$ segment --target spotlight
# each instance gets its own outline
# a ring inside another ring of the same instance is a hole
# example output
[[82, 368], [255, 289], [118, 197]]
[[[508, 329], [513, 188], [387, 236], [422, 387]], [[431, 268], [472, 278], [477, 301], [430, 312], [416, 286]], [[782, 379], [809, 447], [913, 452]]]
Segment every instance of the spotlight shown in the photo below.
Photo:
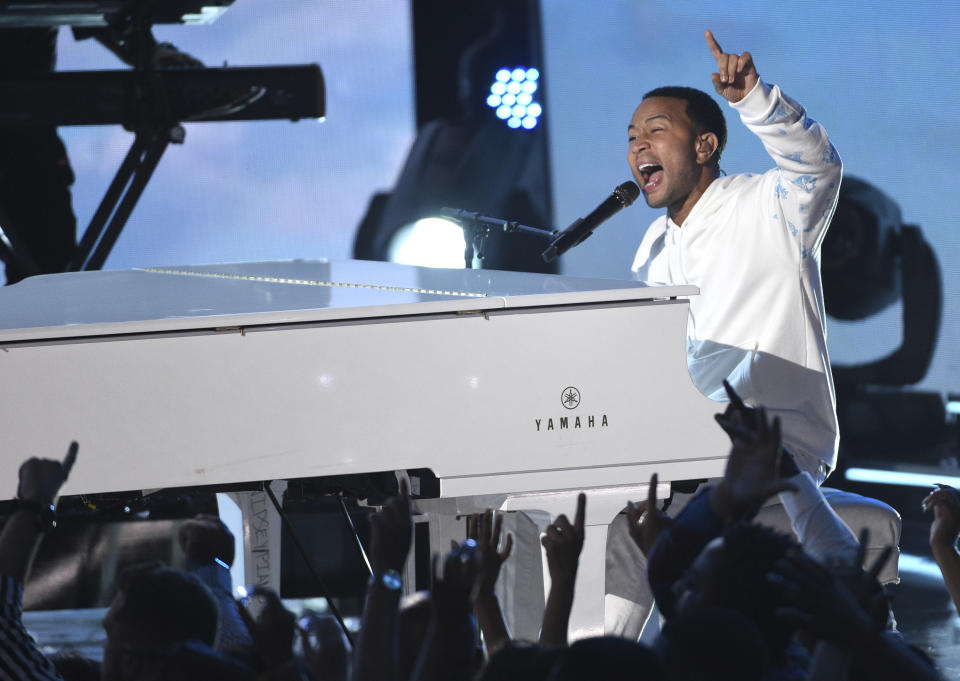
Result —
[[516, 67], [512, 69], [502, 68], [497, 70], [486, 99], [487, 105], [495, 110], [497, 117], [506, 121], [508, 126], [513, 129], [522, 128], [530, 131], [537, 126], [537, 119], [542, 113], [542, 106], [532, 98], [538, 89], [539, 71], [535, 68]]
[[398, 229], [394, 234], [388, 247], [388, 259], [393, 262], [410, 265], [445, 268], [463, 268], [466, 244], [463, 230], [457, 223], [441, 218], [429, 217], [420, 219], [413, 223]]

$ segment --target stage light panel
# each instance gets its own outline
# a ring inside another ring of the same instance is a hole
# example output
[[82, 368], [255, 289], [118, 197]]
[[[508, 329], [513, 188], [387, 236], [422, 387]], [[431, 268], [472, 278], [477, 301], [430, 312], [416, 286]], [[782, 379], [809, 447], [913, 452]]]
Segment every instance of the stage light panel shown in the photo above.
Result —
[[539, 70], [535, 68], [516, 67], [512, 69], [502, 68], [497, 71], [486, 99], [487, 105], [494, 109], [497, 117], [506, 121], [510, 128], [532, 130], [537, 126], [537, 119], [543, 112], [542, 105], [534, 100], [533, 94], [538, 90]]

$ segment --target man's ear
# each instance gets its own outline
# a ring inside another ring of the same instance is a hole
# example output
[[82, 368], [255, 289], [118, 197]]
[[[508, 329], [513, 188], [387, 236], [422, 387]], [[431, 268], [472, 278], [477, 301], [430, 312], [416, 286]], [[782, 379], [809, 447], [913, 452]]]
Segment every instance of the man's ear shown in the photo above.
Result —
[[717, 135], [712, 132], [707, 132], [699, 135], [697, 139], [696, 146], [697, 161], [701, 164], [706, 164], [717, 161], [714, 157], [719, 145], [719, 141]]

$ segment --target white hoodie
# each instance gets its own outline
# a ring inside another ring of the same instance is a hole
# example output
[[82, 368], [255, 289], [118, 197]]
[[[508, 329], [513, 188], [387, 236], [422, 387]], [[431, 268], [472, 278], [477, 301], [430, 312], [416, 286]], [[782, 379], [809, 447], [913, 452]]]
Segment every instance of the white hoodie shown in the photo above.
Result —
[[833, 385], [825, 336], [825, 315], [819, 265], [821, 244], [837, 202], [842, 171], [841, 161], [821, 125], [807, 116], [802, 106], [762, 81], [734, 107], [747, 127], [757, 135], [778, 166], [763, 174], [726, 176], [713, 180], [680, 228], [664, 215], [649, 226], [631, 266], [638, 280], [699, 286], [701, 295], [691, 297], [687, 341], [688, 366], [695, 385], [713, 400], [727, 400], [721, 381], [726, 377], [748, 404], [766, 407], [770, 416], [780, 416], [785, 445], [797, 455], [798, 464], [819, 482], [836, 463], [838, 432]]

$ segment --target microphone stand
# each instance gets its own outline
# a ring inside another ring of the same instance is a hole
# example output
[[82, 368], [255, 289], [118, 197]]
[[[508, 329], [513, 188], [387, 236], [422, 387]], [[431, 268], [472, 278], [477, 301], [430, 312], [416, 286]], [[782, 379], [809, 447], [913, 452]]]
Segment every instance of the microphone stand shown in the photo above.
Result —
[[440, 210], [444, 216], [458, 223], [464, 230], [466, 246], [464, 254], [465, 267], [469, 269], [473, 268], [474, 257], [482, 263], [484, 256], [484, 246], [493, 229], [500, 229], [504, 233], [525, 233], [551, 239], [555, 238], [561, 233], [557, 230], [548, 230], [527, 226], [517, 222], [493, 217], [484, 216], [478, 213], [455, 208], [444, 207]]

